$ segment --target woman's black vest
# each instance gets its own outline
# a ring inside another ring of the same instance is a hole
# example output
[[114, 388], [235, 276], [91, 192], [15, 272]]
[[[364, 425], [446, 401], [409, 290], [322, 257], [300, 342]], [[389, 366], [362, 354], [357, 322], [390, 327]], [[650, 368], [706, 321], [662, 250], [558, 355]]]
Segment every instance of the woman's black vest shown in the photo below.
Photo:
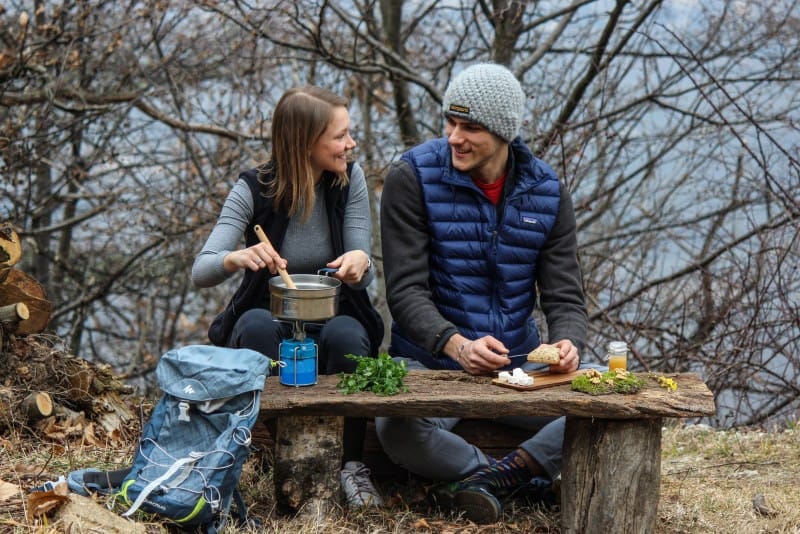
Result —
[[[245, 268], [242, 282], [223, 312], [216, 317], [209, 328], [208, 335], [211, 342], [219, 346], [225, 346], [236, 322], [243, 313], [254, 308], [269, 309], [269, 280], [273, 275], [266, 269], [255, 272]], [[253, 229], [256, 224], [260, 225], [275, 248], [279, 252], [288, 227], [289, 219], [284, 213], [276, 213], [271, 199], [264, 197], [258, 178], [259, 169], [251, 169], [238, 176], [247, 182], [252, 193], [254, 205], [254, 217], [245, 232], [245, 240], [247, 248], [260, 242]], [[383, 340], [384, 328], [381, 316], [373, 306], [366, 290], [355, 290], [342, 283], [338, 306], [338, 314], [352, 316], [363, 325], [369, 336], [372, 355], [376, 355]], [[343, 230], [344, 213], [349, 192], [349, 184], [343, 187], [333, 186], [333, 176], [326, 173], [323, 177], [323, 192], [327, 208], [328, 219], [335, 257], [344, 253]], [[348, 176], [352, 166], [348, 165]]]

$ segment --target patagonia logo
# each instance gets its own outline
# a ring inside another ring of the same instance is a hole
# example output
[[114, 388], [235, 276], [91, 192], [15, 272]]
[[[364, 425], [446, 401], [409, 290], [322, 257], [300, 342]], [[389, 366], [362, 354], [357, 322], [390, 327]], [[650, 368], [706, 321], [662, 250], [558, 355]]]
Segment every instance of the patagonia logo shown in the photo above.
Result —
[[528, 224], [533, 225], [538, 224], [538, 220], [536, 218], [528, 216], [523, 216], [522, 219], [522, 223], [524, 224]]
[[450, 112], [465, 114], [469, 114], [470, 112], [470, 108], [466, 106], [463, 106], [455, 104], [450, 104], [449, 109]]

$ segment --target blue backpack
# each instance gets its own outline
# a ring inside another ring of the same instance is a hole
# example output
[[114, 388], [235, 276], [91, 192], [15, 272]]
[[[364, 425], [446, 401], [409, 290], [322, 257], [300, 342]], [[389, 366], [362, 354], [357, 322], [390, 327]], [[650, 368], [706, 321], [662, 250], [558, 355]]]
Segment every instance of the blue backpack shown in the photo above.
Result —
[[227, 521], [232, 499], [236, 499], [239, 519], [246, 519], [246, 509], [236, 488], [245, 462], [249, 455], [252, 429], [258, 417], [261, 394], [269, 369], [270, 360], [256, 351], [201, 345], [192, 345], [170, 351], [163, 355], [156, 369], [158, 383], [164, 394], [155, 407], [144, 429], [131, 467], [115, 494], [129, 509], [122, 515], [129, 516], [138, 510], [157, 514], [186, 527], [201, 527], [210, 533], [219, 532]]

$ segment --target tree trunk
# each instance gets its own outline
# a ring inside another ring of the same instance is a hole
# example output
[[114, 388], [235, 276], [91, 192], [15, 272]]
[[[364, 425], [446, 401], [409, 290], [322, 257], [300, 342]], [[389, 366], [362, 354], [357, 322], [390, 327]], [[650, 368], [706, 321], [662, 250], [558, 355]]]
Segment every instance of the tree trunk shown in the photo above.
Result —
[[492, 58], [494, 62], [508, 66], [516, 54], [515, 45], [523, 28], [523, 18], [526, 2], [514, 0], [492, 0], [493, 12], [487, 14], [493, 22], [495, 33], [492, 48]]
[[274, 482], [279, 513], [296, 512], [300, 515], [312, 517], [323, 517], [331, 511], [332, 503], [340, 502], [340, 485], [339, 474], [341, 469], [343, 417], [334, 417], [298, 416], [300, 417], [283, 417], [277, 420], [277, 440], [275, 445]]
[[656, 519], [660, 487], [661, 419], [611, 420], [568, 418], [565, 432], [561, 498], [563, 529], [564, 534], [634, 534], [653, 533]]
[[[420, 142], [420, 136], [408, 86], [406, 81], [393, 75], [389, 74], [393, 89], [393, 95], [400, 135], [400, 139], [405, 147], [410, 147]], [[387, 44], [399, 57], [405, 57], [404, 45], [402, 38], [402, 16], [403, 0], [381, 0], [380, 5], [384, 31]], [[388, 55], [385, 60], [390, 66], [397, 66], [397, 62]]]

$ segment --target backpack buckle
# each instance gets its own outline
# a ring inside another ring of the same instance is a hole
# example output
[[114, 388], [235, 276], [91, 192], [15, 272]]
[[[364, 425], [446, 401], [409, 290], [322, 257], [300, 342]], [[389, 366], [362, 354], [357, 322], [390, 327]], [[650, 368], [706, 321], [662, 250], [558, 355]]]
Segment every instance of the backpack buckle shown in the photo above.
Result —
[[178, 404], [179, 410], [179, 415], [178, 420], [183, 421], [190, 422], [189, 410], [190, 406], [188, 402], [182, 401]]

